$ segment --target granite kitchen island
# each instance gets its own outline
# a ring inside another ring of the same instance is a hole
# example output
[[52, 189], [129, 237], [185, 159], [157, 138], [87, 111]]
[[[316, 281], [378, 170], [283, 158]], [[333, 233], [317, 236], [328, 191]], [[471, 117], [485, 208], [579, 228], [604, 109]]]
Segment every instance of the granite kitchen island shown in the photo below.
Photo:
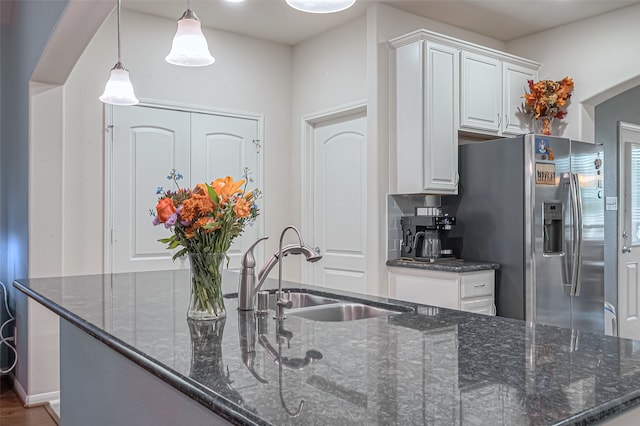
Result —
[[[226, 298], [227, 318], [210, 324], [187, 322], [186, 313], [189, 296], [189, 271], [173, 271], [18, 280], [13, 285], [61, 317], [61, 425], [91, 424], [96, 425], [131, 424], [142, 425], [205, 424], [316, 425], [361, 424], [508, 425], [563, 425], [605, 422], [622, 411], [640, 406], [640, 359], [638, 342], [496, 317], [486, 316], [289, 283], [285, 285], [313, 293], [360, 299], [382, 306], [389, 302], [408, 312], [360, 320], [337, 322], [315, 321], [292, 315], [278, 325], [271, 315], [263, 319], [236, 310], [236, 298]], [[225, 293], [237, 292], [238, 274], [225, 271]], [[268, 279], [265, 287], [274, 288], [277, 283]]]

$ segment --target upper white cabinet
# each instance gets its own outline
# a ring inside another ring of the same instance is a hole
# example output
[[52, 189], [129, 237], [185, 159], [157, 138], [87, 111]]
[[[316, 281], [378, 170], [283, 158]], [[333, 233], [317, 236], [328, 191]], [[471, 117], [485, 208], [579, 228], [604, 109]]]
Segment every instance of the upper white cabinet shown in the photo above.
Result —
[[407, 193], [457, 194], [458, 137], [459, 83], [459, 49], [429, 40], [414, 39], [405, 40], [396, 46], [396, 87], [397, 163], [397, 193]]
[[501, 126], [503, 110], [502, 105], [502, 62], [494, 58], [470, 52], [462, 52], [461, 65], [461, 89], [460, 128], [483, 130], [494, 132], [498, 132]]
[[395, 78], [396, 134], [395, 148], [396, 160], [396, 181], [390, 192], [404, 194], [420, 193], [433, 194], [457, 194], [458, 173], [457, 169], [458, 131], [471, 132], [499, 136], [508, 136], [529, 132], [530, 119], [522, 111], [523, 96], [529, 79], [537, 79], [539, 63], [425, 30], [419, 30], [390, 41], [395, 57]]
[[529, 132], [531, 120], [529, 116], [525, 114], [522, 108], [524, 95], [528, 80], [536, 80], [539, 64], [505, 55], [501, 58], [492, 50], [485, 53], [462, 51], [461, 69], [460, 130], [496, 135], [515, 135]]
[[515, 135], [530, 132], [531, 117], [524, 113], [523, 108], [523, 96], [528, 87], [527, 80], [532, 80], [537, 81], [539, 64], [529, 64], [526, 66], [504, 61], [502, 66], [503, 84], [503, 115], [505, 118], [502, 128], [502, 134]]

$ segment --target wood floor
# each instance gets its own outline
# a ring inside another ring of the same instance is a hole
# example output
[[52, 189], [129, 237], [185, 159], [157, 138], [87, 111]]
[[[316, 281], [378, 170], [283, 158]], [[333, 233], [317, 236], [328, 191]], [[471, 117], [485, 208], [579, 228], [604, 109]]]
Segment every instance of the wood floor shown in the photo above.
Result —
[[31, 408], [24, 408], [16, 394], [12, 388], [8, 378], [2, 377], [0, 380], [0, 426], [54, 426], [59, 425], [55, 413], [50, 414], [51, 408], [43, 406], [39, 406]]

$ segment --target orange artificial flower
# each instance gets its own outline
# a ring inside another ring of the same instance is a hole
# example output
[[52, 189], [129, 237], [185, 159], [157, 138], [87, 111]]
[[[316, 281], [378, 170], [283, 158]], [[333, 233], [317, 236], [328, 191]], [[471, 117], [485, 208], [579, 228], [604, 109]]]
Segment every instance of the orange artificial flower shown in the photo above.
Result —
[[198, 183], [192, 192], [193, 194], [202, 195], [208, 195], [208, 190], [205, 184], [199, 183]]
[[574, 87], [574, 83], [571, 78], [565, 77], [560, 81], [544, 80], [534, 83], [533, 80], [528, 80], [529, 93], [525, 92], [523, 97], [525, 100], [524, 107], [526, 112], [532, 115], [534, 119], [549, 118], [563, 119], [567, 112], [559, 108], [566, 106], [568, 100]]
[[163, 198], [158, 201], [156, 208], [157, 215], [159, 222], [162, 223], [166, 222], [177, 210], [174, 204], [172, 199], [168, 198]]
[[219, 178], [212, 182], [211, 185], [214, 189], [221, 201], [226, 203], [234, 194], [238, 193], [242, 193], [241, 187], [245, 182], [244, 178], [236, 182], [235, 183], [233, 178], [229, 176], [224, 177], [226, 178]]
[[205, 215], [213, 212], [215, 206], [208, 195], [204, 195], [193, 192], [191, 198], [185, 200], [182, 204], [182, 209], [180, 215], [183, 220], [190, 222], [194, 221], [197, 217]]
[[250, 215], [251, 205], [245, 198], [239, 198], [234, 206], [234, 211], [237, 217], [241, 218], [245, 218], [249, 216]]

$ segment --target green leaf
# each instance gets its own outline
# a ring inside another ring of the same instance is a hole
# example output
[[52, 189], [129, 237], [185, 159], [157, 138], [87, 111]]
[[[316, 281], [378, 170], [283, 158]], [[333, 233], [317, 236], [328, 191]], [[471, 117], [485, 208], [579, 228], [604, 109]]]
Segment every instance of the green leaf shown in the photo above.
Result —
[[207, 188], [208, 193], [211, 200], [215, 206], [219, 205], [219, 199], [217, 194], [213, 188], [209, 184], [205, 184]]
[[176, 240], [174, 240], [169, 243], [167, 248], [169, 249], [173, 249], [178, 247], [179, 245], [180, 247], [180, 242]]
[[174, 261], [178, 258], [183, 256], [188, 253], [188, 252], [187, 248], [184, 248], [174, 254], [172, 258], [173, 262]]
[[173, 236], [171, 236], [171, 237], [159, 239], [158, 241], [165, 244], [168, 244], [173, 241], [175, 237]]

